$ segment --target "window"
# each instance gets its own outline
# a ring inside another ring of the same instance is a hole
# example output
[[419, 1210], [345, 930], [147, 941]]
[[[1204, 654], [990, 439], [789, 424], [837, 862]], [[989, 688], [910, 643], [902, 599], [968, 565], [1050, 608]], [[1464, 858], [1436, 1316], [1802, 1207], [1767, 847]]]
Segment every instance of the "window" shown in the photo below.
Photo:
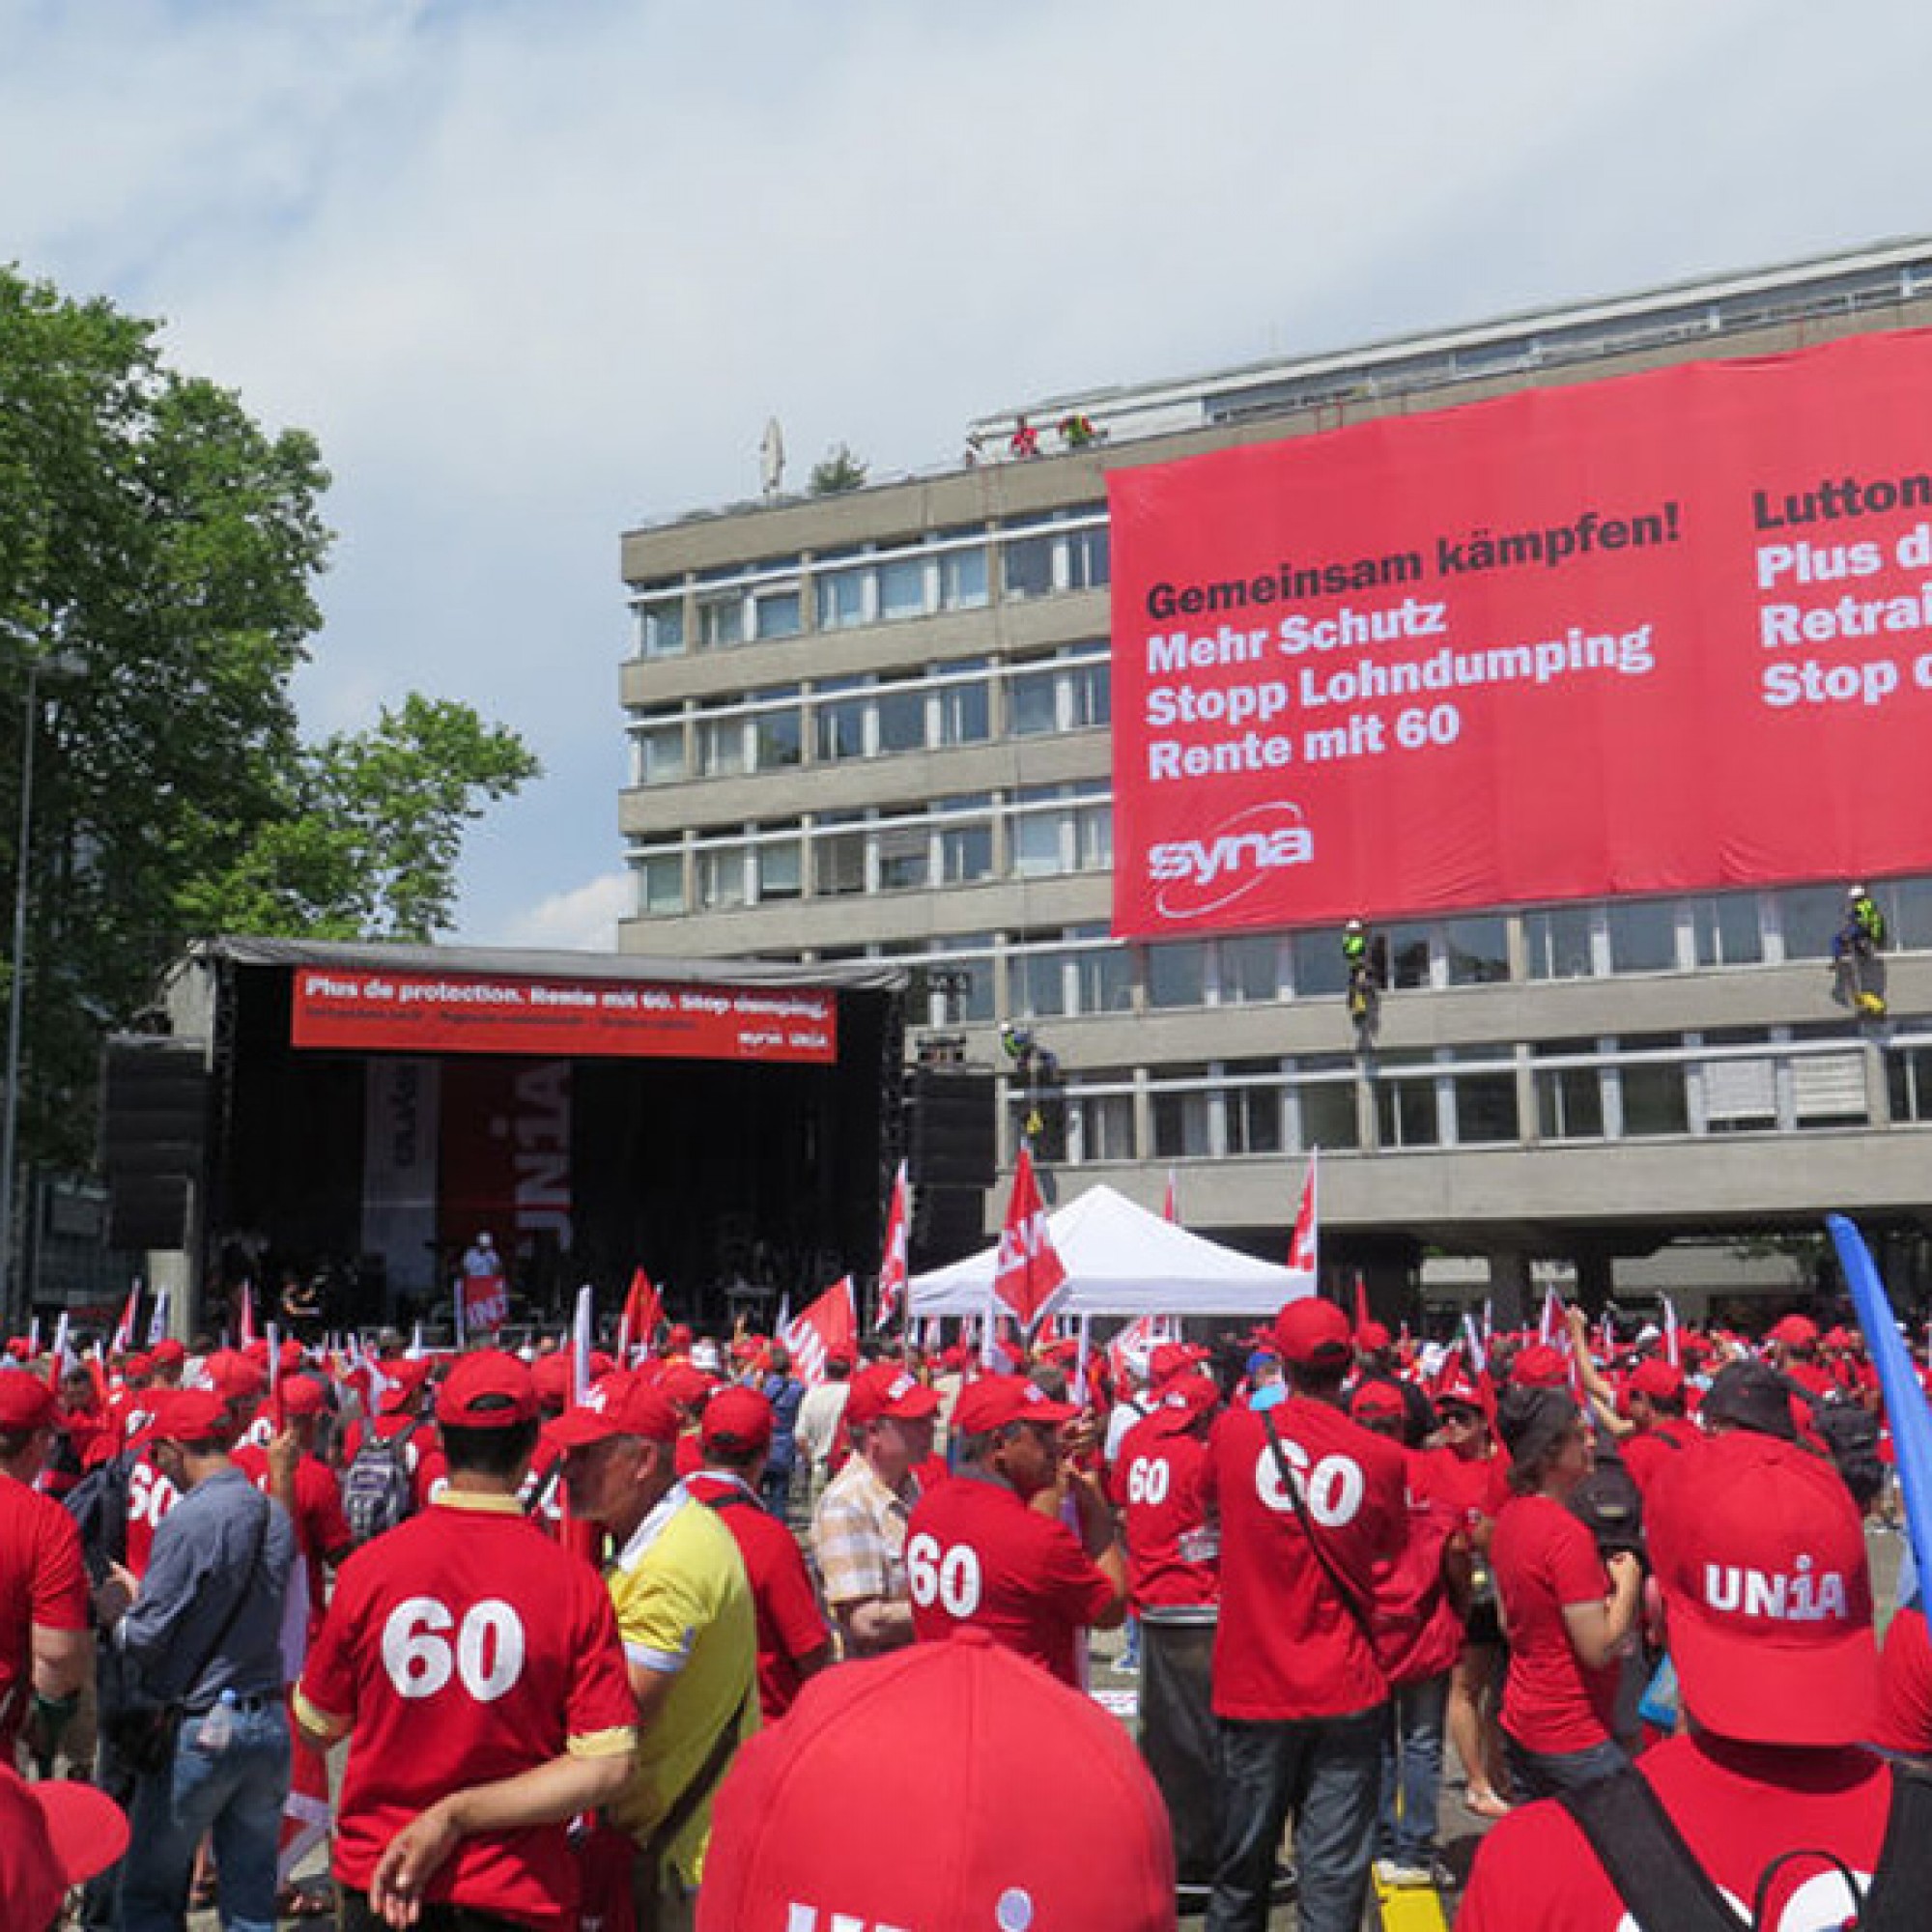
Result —
[[666, 657], [682, 654], [685, 648], [684, 593], [680, 587], [651, 593], [639, 599], [637, 613], [639, 654], [646, 658]]
[[1386, 1149], [1414, 1148], [1437, 1145], [1441, 1138], [1435, 1065], [1417, 1055], [1383, 1055], [1378, 1077], [1373, 1082], [1376, 1104], [1378, 1146]]
[[923, 615], [932, 606], [927, 561], [923, 555], [896, 557], [880, 562], [877, 568], [879, 615], [882, 622]]
[[939, 799], [936, 810], [943, 815], [939, 835], [941, 882], [955, 885], [989, 879], [993, 873], [993, 857], [990, 794], [974, 794]]
[[794, 833], [783, 837], [766, 837], [754, 844], [753, 851], [757, 882], [757, 897], [761, 903], [800, 898], [803, 889], [803, 837]]
[[[1231, 1154], [1270, 1154], [1282, 1151], [1284, 1096], [1279, 1061], [1232, 1061], [1225, 1065], [1224, 1098], [1227, 1152]], [[1263, 1076], [1267, 1085], [1236, 1084], [1251, 1076]]]
[[1756, 894], [1731, 894], [1695, 899], [1691, 907], [1696, 964], [1700, 966], [1753, 964], [1763, 959], [1763, 945]]
[[884, 755], [923, 750], [925, 743], [925, 699], [923, 691], [904, 687], [880, 693], [876, 703], [877, 751]]
[[[1795, 1054], [1789, 1060], [1793, 1122], [1799, 1127], [1864, 1122], [1870, 1118], [1865, 1083], [1865, 1057], [1862, 1049], [1854, 1045], [1841, 1050]], [[1842, 1040], [1841, 1027], [1793, 1029], [1792, 1038]]]
[[931, 1024], [942, 1027], [991, 1021], [996, 1010], [996, 970], [990, 934], [961, 935], [946, 942], [936, 943], [927, 957], [935, 987]]
[[1104, 587], [1110, 582], [1109, 532], [1105, 526], [1072, 531], [1066, 540], [1067, 571], [1067, 587], [1072, 590], [1087, 590]]
[[1360, 1145], [1360, 1129], [1356, 1102], [1357, 1090], [1352, 1065], [1346, 1056], [1305, 1056], [1293, 1064], [1288, 1097], [1295, 1130], [1295, 1145], [1298, 1151], [1353, 1149]]
[[1009, 671], [1007, 701], [1009, 731], [1018, 737], [1103, 727], [1111, 717], [1111, 684], [1106, 643], [1091, 642], [1065, 647], [1051, 658], [1025, 662]]
[[885, 892], [923, 889], [930, 882], [930, 832], [926, 822], [878, 827], [875, 835], [878, 857], [878, 889]]
[[[1593, 1066], [1538, 1068], [1534, 1075], [1540, 1135], [1547, 1140], [1600, 1139], [1605, 1132], [1601, 1068]], [[1537, 1058], [1566, 1058], [1592, 1055], [1598, 1050], [1595, 1039], [1549, 1041], [1536, 1047]]]
[[1621, 900], [1612, 902], [1605, 909], [1612, 973], [1663, 972], [1677, 968], [1676, 900]]
[[1055, 587], [1054, 571], [1055, 539], [1050, 536], [1022, 537], [1009, 535], [1003, 540], [1001, 550], [1003, 594], [1009, 601], [1051, 594]]
[[1524, 922], [1528, 954], [1528, 972], [1532, 980], [1589, 977], [1594, 973], [1591, 907], [1587, 906], [1564, 906], [1530, 912]]
[[946, 667], [934, 693], [939, 746], [948, 747], [986, 742], [991, 737], [988, 665], [982, 658]]
[[1204, 1006], [1208, 946], [1197, 940], [1148, 946], [1145, 955], [1147, 1000], [1150, 1007], [1164, 1009], [1189, 1009]]
[[1884, 1055], [1891, 1117], [1895, 1122], [1932, 1121], [1932, 1045], [1916, 1045], [1907, 1047], [1893, 1047]]
[[741, 839], [725, 843], [700, 843], [696, 852], [696, 893], [698, 908], [706, 910], [731, 909], [747, 904], [747, 867], [748, 847]]
[[1467, 1146], [1514, 1143], [1521, 1139], [1514, 1071], [1457, 1072], [1450, 1084], [1455, 1112], [1455, 1140], [1458, 1145]]
[[676, 848], [639, 853], [633, 862], [638, 881], [639, 903], [641, 914], [649, 917], [683, 913], [686, 909], [683, 854]]
[[[1131, 1007], [1132, 985], [1129, 950], [1105, 938], [1104, 929], [1071, 928], [1063, 935], [1064, 944], [1031, 947], [1009, 955], [1009, 971], [1022, 1012], [1037, 1016], [1128, 1010]], [[1081, 946], [1082, 939], [1103, 942]]]
[[1292, 950], [1295, 991], [1298, 995], [1314, 997], [1342, 994], [1346, 990], [1347, 975], [1342, 951], [1342, 935], [1338, 929], [1325, 929], [1319, 931], [1304, 931], [1293, 934]]
[[[1778, 1125], [1776, 1061], [1770, 1053], [1703, 1061], [1694, 1066], [1701, 1091], [1701, 1108], [1705, 1129], [1711, 1133], [1774, 1130]], [[1768, 1035], [1756, 1030], [1729, 1030], [1707, 1034], [1705, 1045], [1747, 1045], [1769, 1044]]]
[[816, 570], [813, 579], [816, 601], [816, 623], [820, 630], [833, 630], [862, 625], [868, 621], [869, 570], [863, 565]]
[[826, 681], [818, 687], [813, 707], [815, 757], [822, 763], [866, 756], [867, 719], [870, 699], [864, 696], [839, 696], [835, 694], [863, 690], [866, 680], [856, 678]]
[[753, 634], [759, 640], [779, 639], [800, 635], [803, 627], [802, 596], [797, 584], [755, 590], [753, 596]]
[[744, 716], [699, 719], [696, 726], [697, 763], [699, 776], [707, 778], [741, 776], [748, 768], [747, 725]]
[[982, 540], [967, 546], [941, 551], [939, 561], [940, 594], [941, 608], [951, 611], [984, 607], [989, 601], [988, 554], [986, 543]]
[[1430, 929], [1426, 924], [1398, 923], [1390, 925], [1380, 935], [1387, 948], [1390, 982], [1395, 989], [1403, 990], [1426, 988], [1431, 984]]
[[1845, 907], [1844, 889], [1835, 885], [1790, 889], [1777, 893], [1775, 899], [1783, 936], [1783, 957], [1789, 960], [1827, 959], [1830, 955], [1832, 939], [1842, 924]]
[[701, 649], [726, 648], [745, 642], [746, 597], [743, 589], [735, 587], [722, 592], [700, 592], [697, 602], [698, 642]]
[[867, 881], [867, 832], [856, 814], [828, 814], [820, 819], [812, 840], [814, 892], [820, 895], [838, 895], [865, 892]]
[[1131, 1094], [1085, 1094], [1072, 1088], [1065, 1096], [1066, 1151], [1068, 1160], [1075, 1163], [1132, 1161], [1135, 1157], [1134, 1109]]
[[1124, 945], [1110, 943], [1082, 950], [1073, 955], [1079, 1011], [1089, 1013], [1130, 1010], [1132, 1003], [1132, 981], [1129, 952]]
[[1111, 807], [1103, 781], [1022, 789], [1009, 810], [1013, 873], [1021, 877], [1052, 876], [1070, 872], [1105, 869], [1111, 863]]
[[1009, 601], [1104, 587], [1110, 581], [1110, 552], [1104, 511], [1097, 506], [1080, 506], [1041, 522], [1008, 526], [1001, 539], [1003, 593]]
[[1223, 1004], [1263, 1004], [1274, 1001], [1279, 995], [1280, 944], [1275, 935], [1268, 934], [1228, 939], [1219, 943], [1220, 998]]
[[686, 776], [685, 731], [682, 720], [673, 714], [659, 714], [654, 720], [640, 723], [633, 731], [635, 780], [639, 784], [648, 785], [679, 781]]
[[794, 687], [765, 695], [774, 698], [781, 696], [795, 700], [759, 709], [752, 714], [753, 747], [755, 769], [762, 771], [796, 767], [802, 759], [802, 706], [796, 701], [798, 690]]
[[1152, 1155], [1156, 1159], [1206, 1157], [1213, 1152], [1208, 1074], [1206, 1067], [1175, 1067], [1151, 1089]]
[[1504, 982], [1509, 977], [1506, 920], [1500, 916], [1481, 916], [1447, 920], [1442, 928], [1449, 985], [1457, 986]]
[[1888, 919], [1891, 944], [1901, 949], [1918, 951], [1932, 950], [1932, 878], [1913, 877], [1872, 887], [1873, 892]]
[[[1622, 1133], [1629, 1137], [1685, 1134], [1690, 1130], [1684, 1064], [1678, 1063], [1621, 1065], [1614, 1071], [1621, 1098]], [[1682, 1043], [1673, 1036], [1629, 1037], [1618, 1043], [1625, 1053], [1675, 1049]]]

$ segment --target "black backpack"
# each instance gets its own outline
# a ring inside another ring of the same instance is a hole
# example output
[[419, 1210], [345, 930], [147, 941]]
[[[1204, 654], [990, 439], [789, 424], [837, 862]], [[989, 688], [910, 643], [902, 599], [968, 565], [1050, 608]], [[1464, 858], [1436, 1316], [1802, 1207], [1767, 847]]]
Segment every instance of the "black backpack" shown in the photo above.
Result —
[[1634, 1765], [1560, 1798], [1612, 1882], [1638, 1932], [1758, 1932], [1771, 1882], [1783, 1865], [1801, 1861], [1837, 1868], [1857, 1902], [1857, 1932], [1923, 1932], [1932, 1892], [1932, 1771], [1893, 1761], [1891, 1802], [1882, 1851], [1869, 1889], [1862, 1892], [1843, 1861], [1830, 1853], [1798, 1846], [1776, 1861], [1762, 1874], [1748, 1918], [1742, 1918], [1695, 1859], [1650, 1785]]
[[1881, 1425], [1878, 1417], [1860, 1403], [1833, 1395], [1816, 1404], [1812, 1416], [1813, 1425], [1828, 1447], [1833, 1461], [1862, 1514], [1884, 1489], [1885, 1472], [1880, 1454]]
[[372, 1420], [341, 1480], [341, 1500], [354, 1546], [359, 1547], [404, 1520], [411, 1513], [414, 1500], [405, 1449], [416, 1427], [414, 1421], [393, 1438], [379, 1437]]
[[105, 1580], [109, 1563], [125, 1564], [127, 1558], [128, 1511], [132, 1469], [138, 1458], [133, 1450], [124, 1450], [87, 1473], [63, 1499], [63, 1504], [79, 1527], [83, 1557], [91, 1580], [96, 1586]]

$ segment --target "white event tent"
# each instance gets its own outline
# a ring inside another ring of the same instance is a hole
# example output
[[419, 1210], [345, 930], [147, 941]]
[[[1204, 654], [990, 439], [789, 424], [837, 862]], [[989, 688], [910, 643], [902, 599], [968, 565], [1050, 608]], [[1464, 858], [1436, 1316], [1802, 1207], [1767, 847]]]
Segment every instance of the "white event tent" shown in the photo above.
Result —
[[[1105, 1184], [1097, 1184], [1047, 1217], [1052, 1241], [1067, 1272], [1065, 1292], [1053, 1307], [1056, 1317], [1168, 1315], [1273, 1316], [1285, 1302], [1315, 1293], [1315, 1275], [1258, 1261], [1202, 1237], [1138, 1206]], [[983, 1316], [989, 1308], [998, 1246], [910, 1280], [910, 1317]]]

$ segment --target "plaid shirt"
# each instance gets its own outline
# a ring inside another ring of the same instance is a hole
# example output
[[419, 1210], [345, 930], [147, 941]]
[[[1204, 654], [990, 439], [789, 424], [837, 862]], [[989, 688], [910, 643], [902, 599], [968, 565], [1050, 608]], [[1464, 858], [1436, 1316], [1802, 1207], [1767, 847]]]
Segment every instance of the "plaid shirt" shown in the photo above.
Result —
[[908, 1476], [903, 1496], [882, 1482], [864, 1457], [855, 1453], [826, 1489], [817, 1505], [812, 1523], [813, 1553], [828, 1605], [836, 1606], [872, 1598], [904, 1602], [908, 1596], [903, 1559], [910, 1510], [920, 1493], [917, 1481]]

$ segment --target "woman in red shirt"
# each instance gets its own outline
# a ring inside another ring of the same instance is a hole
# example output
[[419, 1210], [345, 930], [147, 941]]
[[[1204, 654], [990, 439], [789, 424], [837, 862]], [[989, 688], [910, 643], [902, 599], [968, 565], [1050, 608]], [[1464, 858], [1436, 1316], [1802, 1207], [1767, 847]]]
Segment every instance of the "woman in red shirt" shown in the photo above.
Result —
[[1501, 1713], [1507, 1757], [1519, 1798], [1551, 1797], [1610, 1774], [1628, 1761], [1609, 1731], [1621, 1652], [1634, 1626], [1640, 1602], [1641, 1569], [1636, 1557], [1619, 1552], [1605, 1562], [1590, 1532], [1565, 1502], [1594, 1463], [1591, 1441], [1573, 1399], [1562, 1389], [1511, 1388], [1498, 1406], [1498, 1427], [1512, 1456], [1511, 1497], [1497, 1520], [1490, 1553], [1511, 1653]]

